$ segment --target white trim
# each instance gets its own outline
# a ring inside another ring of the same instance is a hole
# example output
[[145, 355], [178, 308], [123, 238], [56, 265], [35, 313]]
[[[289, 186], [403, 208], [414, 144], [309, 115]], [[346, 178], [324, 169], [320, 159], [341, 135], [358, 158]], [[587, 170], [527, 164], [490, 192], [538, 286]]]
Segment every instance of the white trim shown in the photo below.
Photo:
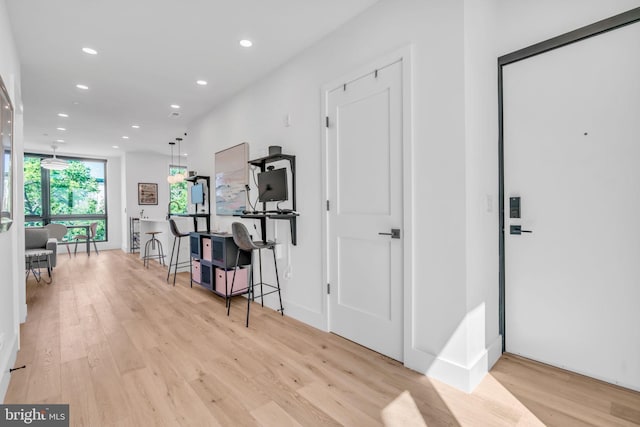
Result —
[[300, 321], [320, 330], [326, 330], [326, 324], [325, 326], [326, 316], [324, 311], [320, 312], [315, 311], [301, 305], [292, 302], [288, 300], [283, 300], [283, 305], [285, 308], [285, 315]]
[[[328, 239], [329, 233], [328, 224], [329, 216], [325, 206], [329, 196], [328, 179], [329, 175], [328, 154], [328, 129], [325, 125], [325, 119], [328, 114], [328, 96], [331, 91], [372, 72], [399, 61], [402, 61], [402, 109], [403, 131], [402, 140], [403, 162], [403, 220], [402, 229], [403, 251], [403, 330], [404, 362], [407, 366], [407, 354], [413, 342], [413, 312], [412, 308], [414, 279], [413, 268], [413, 213], [414, 177], [413, 170], [412, 81], [412, 46], [408, 45], [386, 54], [348, 74], [333, 80], [322, 86], [321, 103], [321, 124], [323, 145], [322, 150], [322, 198], [321, 202], [322, 212], [322, 237], [321, 247], [323, 271], [322, 276], [322, 286], [326, 287], [330, 276], [328, 260]], [[324, 325], [324, 330], [329, 331], [330, 315], [329, 294], [323, 299]]]
[[640, 388], [638, 386], [623, 380], [621, 381], [610, 377], [599, 375], [595, 373], [584, 370], [570, 368], [566, 366], [560, 365], [560, 366], [555, 362], [535, 356], [535, 357], [519, 353], [511, 352], [511, 354], [537, 362], [545, 364], [553, 367], [585, 376], [596, 380], [615, 385], [635, 391], [640, 392]]
[[499, 335], [474, 361], [465, 366], [417, 349], [411, 349], [405, 361], [405, 366], [464, 391], [470, 393], [477, 387], [500, 357], [502, 353], [502, 337]]

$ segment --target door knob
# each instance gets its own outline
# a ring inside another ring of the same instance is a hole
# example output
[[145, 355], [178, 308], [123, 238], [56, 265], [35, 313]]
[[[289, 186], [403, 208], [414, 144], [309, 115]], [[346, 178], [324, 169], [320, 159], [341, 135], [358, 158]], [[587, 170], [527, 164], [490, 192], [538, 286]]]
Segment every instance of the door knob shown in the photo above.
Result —
[[384, 235], [391, 236], [392, 239], [400, 239], [400, 229], [396, 228], [393, 229], [392, 228], [390, 233], [381, 232], [377, 233], [380, 235]]

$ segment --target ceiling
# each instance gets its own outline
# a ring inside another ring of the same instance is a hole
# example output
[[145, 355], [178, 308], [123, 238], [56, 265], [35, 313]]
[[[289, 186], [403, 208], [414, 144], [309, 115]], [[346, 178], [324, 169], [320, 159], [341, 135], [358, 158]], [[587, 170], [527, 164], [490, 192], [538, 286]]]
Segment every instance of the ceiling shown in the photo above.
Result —
[[[25, 150], [45, 152], [51, 151], [51, 144], [58, 140], [58, 153], [109, 156], [118, 156], [127, 151], [154, 151], [169, 154], [168, 142], [183, 135], [189, 124], [240, 90], [276, 68], [377, 1], [372, 0], [6, 0], [9, 15], [21, 65]], [[253, 47], [245, 48], [238, 45], [241, 38], [253, 41]], [[83, 46], [98, 50], [97, 56], [82, 52]], [[208, 81], [206, 87], [195, 84], [198, 79]], [[76, 84], [85, 84], [89, 90], [76, 89]], [[188, 136], [181, 151], [188, 152]], [[178, 104], [181, 109], [171, 109], [170, 104]], [[59, 112], [69, 117], [58, 117]]]

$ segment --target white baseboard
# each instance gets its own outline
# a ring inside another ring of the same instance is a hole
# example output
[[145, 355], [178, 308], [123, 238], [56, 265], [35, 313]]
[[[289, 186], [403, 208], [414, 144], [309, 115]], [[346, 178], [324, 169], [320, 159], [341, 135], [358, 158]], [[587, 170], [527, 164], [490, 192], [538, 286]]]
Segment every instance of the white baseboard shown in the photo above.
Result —
[[293, 303], [289, 301], [283, 300], [283, 304], [285, 316], [289, 316], [309, 325], [323, 331], [327, 331], [328, 327], [327, 325], [326, 316], [322, 313], [311, 310], [303, 306]]
[[419, 350], [413, 349], [409, 350], [405, 355], [405, 366], [466, 392], [471, 393], [482, 380], [497, 361], [501, 355], [502, 341], [501, 336], [498, 336], [474, 361], [466, 366], [433, 355]]
[[4, 402], [4, 401], [11, 377], [9, 370], [15, 363], [17, 357], [18, 345], [17, 335], [14, 335], [10, 343], [6, 343], [6, 346], [0, 354], [0, 371], [2, 374], [0, 378], [0, 402]]
[[28, 311], [28, 307], [26, 303], [25, 303], [20, 311], [20, 318], [19, 320], [21, 324], [25, 323], [27, 320]]

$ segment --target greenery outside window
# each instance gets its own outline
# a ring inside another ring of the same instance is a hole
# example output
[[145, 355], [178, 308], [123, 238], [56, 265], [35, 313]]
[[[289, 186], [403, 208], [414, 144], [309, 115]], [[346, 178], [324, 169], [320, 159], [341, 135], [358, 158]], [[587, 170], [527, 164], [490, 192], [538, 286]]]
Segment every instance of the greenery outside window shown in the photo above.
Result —
[[[177, 183], [169, 184], [169, 188], [170, 192], [169, 197], [170, 202], [169, 212], [172, 214], [187, 214], [187, 181], [183, 181]], [[177, 172], [186, 176], [187, 170], [186, 166], [182, 166], [170, 165], [169, 175], [175, 175]]]
[[[40, 167], [40, 161], [45, 155], [24, 153], [24, 198], [25, 226], [41, 226], [51, 223], [60, 223], [66, 225], [88, 225], [94, 222], [98, 224], [96, 234], [96, 241], [106, 241], [108, 237], [107, 228], [106, 169], [106, 160], [58, 157], [68, 161], [69, 167], [64, 170], [48, 170]], [[69, 230], [68, 236], [70, 240], [74, 235], [87, 233], [85, 228], [75, 228]]]

